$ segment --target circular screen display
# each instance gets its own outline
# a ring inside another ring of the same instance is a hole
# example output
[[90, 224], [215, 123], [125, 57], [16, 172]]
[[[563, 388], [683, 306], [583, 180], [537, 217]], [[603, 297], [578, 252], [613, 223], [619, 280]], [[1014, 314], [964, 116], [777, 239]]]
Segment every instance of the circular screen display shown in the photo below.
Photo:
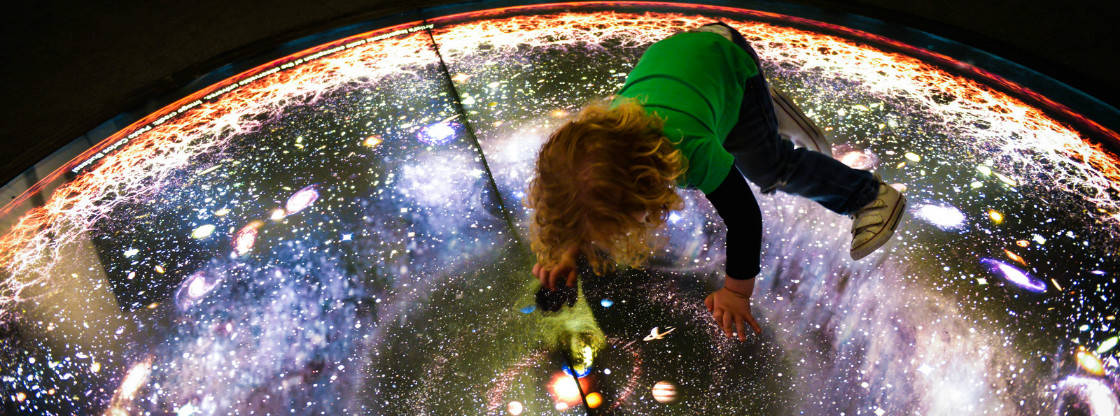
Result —
[[[267, 63], [181, 99], [112, 136], [66, 168], [73, 178], [0, 233], [0, 376], [5, 414], [257, 414], [479, 415], [602, 414], [928, 415], [1118, 414], [1116, 288], [1120, 193], [1117, 157], [1098, 144], [1117, 137], [1038, 94], [949, 57], [849, 28], [785, 15], [702, 5], [582, 4], [511, 7], [433, 18], [340, 39]], [[905, 194], [910, 203], [892, 241], [859, 262], [849, 258], [851, 220], [802, 197], [753, 189], [763, 212], [762, 266], [751, 302], [762, 331], [742, 341], [726, 337], [704, 305], [705, 296], [723, 284], [726, 253], [724, 224], [701, 192], [681, 188], [685, 208], [669, 213], [659, 247], [644, 266], [582, 276], [576, 302], [551, 313], [536, 307], [526, 192], [542, 142], [589, 103], [602, 102], [618, 91], [650, 43], [717, 20], [736, 28], [755, 47], [765, 76], [823, 130], [833, 157], [854, 168], [872, 170]]]

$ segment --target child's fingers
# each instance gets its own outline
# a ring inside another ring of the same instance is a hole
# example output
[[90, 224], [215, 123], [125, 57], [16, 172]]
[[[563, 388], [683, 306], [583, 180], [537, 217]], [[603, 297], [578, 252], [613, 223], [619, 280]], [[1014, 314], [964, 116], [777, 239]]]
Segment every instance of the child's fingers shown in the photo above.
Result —
[[578, 275], [576, 271], [572, 270], [569, 274], [567, 278], [567, 282], [566, 282], [568, 287], [575, 287], [577, 281]]
[[747, 316], [746, 314], [746, 319], [749, 324], [753, 330], [756, 334], [760, 334], [762, 332], [761, 328], [754, 318], [753, 317], [753, 316], [748, 314]]
[[723, 313], [723, 322], [722, 326], [728, 338], [733, 338], [734, 319], [733, 314], [729, 313]]
[[714, 297], [710, 294], [705, 300], [705, 305], [710, 314], [714, 312]]
[[543, 285], [543, 279], [541, 279], [541, 275], [540, 273], [541, 267], [539, 263], [535, 263], [532, 269], [532, 273], [536, 279], [537, 278]]
[[739, 341], [745, 341], [746, 339], [745, 332], [744, 319], [736, 316], [735, 323]]

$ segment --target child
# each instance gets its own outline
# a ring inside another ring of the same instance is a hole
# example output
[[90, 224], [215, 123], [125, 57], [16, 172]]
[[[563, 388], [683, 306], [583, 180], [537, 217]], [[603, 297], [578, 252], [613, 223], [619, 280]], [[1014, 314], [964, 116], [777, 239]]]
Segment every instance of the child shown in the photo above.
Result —
[[807, 197], [833, 211], [853, 218], [851, 257], [859, 260], [890, 239], [906, 204], [901, 194], [869, 172], [853, 169], [824, 154], [793, 146], [780, 132], [769, 90], [756, 54], [741, 34], [723, 23], [716, 23], [674, 35], [648, 47], [609, 107], [593, 105], [553, 133], [541, 149], [527, 203], [533, 211], [532, 248], [539, 262], [532, 269], [544, 288], [554, 290], [561, 279], [573, 288], [577, 279], [574, 263], [583, 255], [597, 274], [611, 268], [614, 263], [637, 265], [647, 258], [653, 246], [654, 232], [665, 224], [669, 211], [683, 207], [676, 186], [694, 187], [705, 194], [727, 226], [725, 285], [707, 297], [705, 304], [727, 336], [745, 340], [745, 324], [758, 333], [762, 331], [750, 312], [750, 300], [760, 265], [762, 223], [760, 210], [744, 176], [769, 193], [778, 190]]

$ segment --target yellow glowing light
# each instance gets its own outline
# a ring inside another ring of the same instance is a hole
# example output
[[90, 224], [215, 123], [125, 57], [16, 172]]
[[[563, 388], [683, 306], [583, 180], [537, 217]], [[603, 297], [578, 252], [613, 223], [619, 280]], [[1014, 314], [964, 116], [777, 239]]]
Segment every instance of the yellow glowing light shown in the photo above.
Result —
[[507, 406], [507, 412], [511, 415], [516, 416], [521, 415], [524, 410], [524, 407], [522, 403], [518, 401], [510, 401]]
[[575, 380], [570, 377], [565, 375], [565, 376], [555, 379], [552, 384], [552, 391], [558, 401], [566, 403], [580, 400], [579, 390]]
[[226, 208], [222, 208], [214, 212], [214, 215], [219, 217], [224, 216], [230, 213], [230, 209]]
[[1002, 223], [1004, 219], [1003, 214], [995, 210], [988, 210], [988, 215], [991, 221], [997, 225]]
[[90, 367], [91, 372], [95, 373], [99, 372], [101, 368], [101, 364], [97, 362], [93, 362]]
[[197, 228], [192, 231], [192, 238], [197, 239], [203, 239], [210, 236], [216, 229], [216, 226], [211, 224], [206, 224]]
[[25, 401], [27, 397], [25, 393], [21, 392], [18, 392], [16, 396], [17, 401], [21, 402]]
[[280, 208], [278, 208], [271, 213], [270, 218], [271, 220], [278, 221], [283, 219], [286, 215], [286, 213], [284, 209]]
[[593, 392], [586, 396], [586, 403], [589, 408], [597, 408], [602, 404], [603, 400], [601, 394], [597, 392]]
[[567, 116], [568, 114], [565, 110], [559, 109], [551, 112], [552, 117], [557, 118], [561, 118]]
[[904, 154], [904, 157], [908, 160], [915, 162], [919, 162], [920, 160], [920, 156], [914, 153], [908, 152]]
[[990, 167], [985, 165], [981, 165], [977, 167], [977, 170], [982, 174], [986, 176], [991, 175], [992, 171]]
[[1079, 366], [1085, 371], [1093, 375], [1099, 376], [1103, 376], [1105, 371], [1103, 363], [1099, 358], [1090, 352], [1082, 350], [1078, 350], [1075, 354], [1076, 360]]
[[165, 273], [165, 270], [163, 266], [161, 265], [156, 265], [154, 268], [156, 272], [161, 274]]
[[1004, 252], [1006, 256], [1012, 260], [1025, 266], [1027, 265], [1025, 259], [1018, 255], [1004, 248]]
[[117, 392], [118, 397], [129, 399], [133, 399], [139, 390], [148, 380], [151, 373], [151, 360], [149, 359], [133, 366], [126, 374]]
[[370, 148], [375, 147], [382, 143], [382, 139], [380, 135], [369, 135], [363, 142], [363, 145]]
[[1017, 246], [1025, 248], [1029, 246], [1030, 242], [1027, 240], [1020, 240], [1016, 241], [1016, 243]]
[[460, 83], [466, 81], [472, 76], [464, 73], [459, 73], [452, 77], [452, 81]]
[[158, 302], [154, 302], [156, 303], [152, 303], [146, 307], [149, 309], [154, 309], [158, 307]]
[[562, 371], [554, 373], [549, 384], [549, 390], [557, 405], [562, 405], [566, 408], [574, 407], [581, 403], [580, 388], [587, 389], [591, 387], [586, 379], [580, 379], [579, 386], [573, 377], [565, 372]]

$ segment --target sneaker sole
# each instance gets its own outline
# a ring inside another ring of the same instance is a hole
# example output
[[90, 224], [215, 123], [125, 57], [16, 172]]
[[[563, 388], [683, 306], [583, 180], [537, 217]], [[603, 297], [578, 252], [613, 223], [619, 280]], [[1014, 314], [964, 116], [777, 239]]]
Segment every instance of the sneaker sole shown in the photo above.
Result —
[[[873, 252], [890, 240], [901, 220], [901, 217], [907, 204], [905, 196], [901, 196], [898, 203], [895, 206], [888, 220], [889, 227], [885, 227], [876, 234], [863, 245], [853, 249], [849, 252], [853, 260], [859, 260]], [[885, 235], [885, 239], [880, 237]]]
[[799, 107], [781, 91], [771, 86], [770, 91], [771, 97], [775, 110], [775, 114], [779, 123], [779, 132], [785, 134], [796, 144], [827, 155], [833, 157], [832, 150], [823, 131], [811, 119], [807, 117]]

